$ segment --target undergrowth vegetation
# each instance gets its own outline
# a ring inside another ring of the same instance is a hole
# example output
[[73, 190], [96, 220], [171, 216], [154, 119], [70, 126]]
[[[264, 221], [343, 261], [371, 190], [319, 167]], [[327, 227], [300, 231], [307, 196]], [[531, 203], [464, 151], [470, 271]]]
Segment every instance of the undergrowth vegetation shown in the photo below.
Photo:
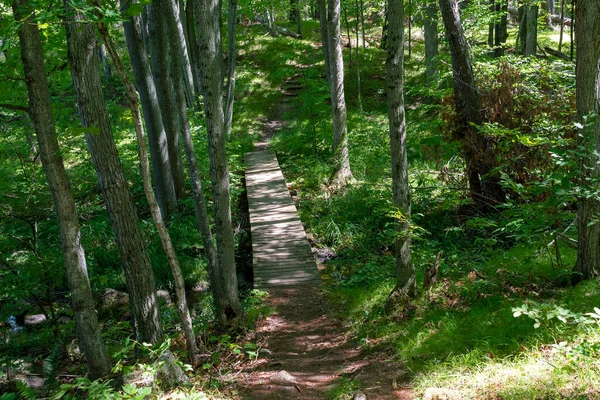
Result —
[[[398, 361], [406, 372], [398, 379], [413, 383], [418, 394], [436, 388], [458, 398], [593, 398], [600, 396], [600, 326], [597, 319], [588, 316], [600, 302], [600, 288], [596, 280], [575, 285], [571, 270], [576, 260], [574, 223], [576, 190], [573, 184], [577, 162], [573, 120], [574, 110], [574, 64], [558, 60], [530, 59], [509, 55], [499, 60], [489, 58], [485, 52], [476, 60], [476, 76], [482, 92], [488, 121], [480, 130], [494, 139], [494, 156], [498, 161], [509, 200], [491, 212], [477, 209], [469, 198], [458, 146], [448, 134], [453, 120], [449, 63], [440, 63], [442, 79], [435, 86], [425, 84], [421, 54], [422, 42], [413, 41], [415, 57], [406, 59], [406, 97], [409, 163], [413, 206], [412, 230], [413, 256], [419, 282], [427, 268], [441, 252], [437, 285], [401, 315], [390, 315], [383, 306], [394, 285], [394, 208], [391, 200], [390, 159], [384, 91], [384, 55], [379, 49], [366, 48], [361, 55], [363, 112], [357, 106], [353, 64], [346, 59], [346, 91], [351, 165], [357, 181], [342, 192], [329, 191], [327, 182], [332, 170], [330, 110], [314, 105], [329, 100], [320, 62], [301, 69], [305, 86], [287, 126], [273, 139], [272, 146], [278, 153], [286, 178], [297, 192], [299, 213], [315, 244], [334, 256], [324, 262], [329, 295], [336, 301], [356, 341], [367, 350], [382, 353]], [[355, 390], [357, 386], [345, 381], [339, 385]]]
[[[419, 395], [436, 387], [466, 398], [600, 398], [600, 315], [600, 286], [596, 280], [573, 285], [575, 196], [572, 183], [577, 157], [572, 117], [574, 110], [574, 63], [508, 55], [499, 61], [487, 58], [486, 50], [476, 46], [476, 73], [488, 115], [481, 132], [492, 137], [509, 201], [490, 212], [477, 209], [470, 201], [459, 146], [448, 133], [454, 117], [449, 107], [452, 92], [449, 59], [440, 56], [440, 80], [429, 86], [424, 78], [423, 42], [413, 39], [412, 57], [406, 59], [406, 100], [412, 210], [413, 260], [421, 283], [425, 269], [440, 255], [438, 284], [398, 316], [387, 313], [384, 304], [395, 283], [393, 250], [395, 211], [391, 198], [390, 160], [385, 97], [385, 51], [373, 45], [360, 50], [362, 111], [358, 103], [355, 64], [345, 55], [350, 161], [356, 181], [343, 191], [332, 191], [326, 186], [333, 169], [331, 113], [316, 21], [303, 23], [304, 40], [267, 36], [263, 27], [255, 25], [240, 26], [237, 87], [233, 127], [228, 146], [234, 201], [243, 193], [243, 155], [259, 137], [263, 123], [281, 100], [280, 89], [286, 79], [299, 73], [303, 88], [286, 117], [287, 124], [271, 141], [288, 182], [296, 192], [299, 215], [319, 252], [325, 254], [323, 279], [329, 296], [335, 301], [351, 335], [365, 350], [380, 353], [398, 362], [405, 373], [398, 379], [413, 385]], [[0, 194], [0, 320], [5, 321], [0, 356], [0, 377], [10, 377], [26, 368], [52, 379], [46, 390], [60, 398], [76, 398], [97, 393], [118, 396], [110, 386], [69, 377], [84, 374], [83, 356], [71, 344], [75, 333], [50, 195], [37, 160], [31, 158], [31, 125], [27, 118], [4, 112], [0, 114]], [[170, 230], [193, 301], [195, 326], [209, 355], [192, 381], [193, 388], [170, 394], [175, 398], [233, 398], [231, 363], [260, 356], [257, 345], [250, 340], [254, 321], [270, 313], [261, 303], [266, 293], [251, 291], [245, 299], [246, 331], [237, 338], [213, 331], [214, 317], [206, 289], [207, 273], [191, 200], [185, 200], [181, 212], [170, 220]], [[52, 87], [63, 154], [78, 205], [93, 292], [99, 294], [108, 288], [124, 290], [125, 284], [118, 253], [82, 133], [71, 128], [75, 112], [67, 74], [55, 73]], [[171, 276], [144, 199], [131, 121], [122, 103], [122, 90], [114, 81], [106, 81], [108, 101], [116, 140], [142, 223], [159, 288], [173, 292]], [[134, 351], [161, 352], [130, 340], [133, 332], [130, 322], [116, 317], [103, 321], [104, 334], [117, 368], [142, 371], [158, 367], [141, 363], [132, 364]], [[198, 114], [191, 119], [202, 176], [208, 183], [207, 134]], [[161, 310], [172, 349], [184, 353], [175, 307], [163, 303]], [[51, 322], [28, 327], [27, 335], [20, 335], [15, 319], [35, 311]], [[358, 389], [357, 382], [345, 379], [333, 395], [337, 398]], [[144, 398], [146, 388], [125, 387], [120, 398]], [[37, 395], [21, 385], [11, 389], [25, 398]], [[240, 210], [233, 208], [238, 228], [244, 223]], [[552, 42], [553, 32], [542, 31], [542, 41]], [[67, 352], [58, 354], [53, 343], [60, 343]], [[49, 35], [47, 48], [57, 39]], [[238, 241], [245, 233], [236, 229]]]

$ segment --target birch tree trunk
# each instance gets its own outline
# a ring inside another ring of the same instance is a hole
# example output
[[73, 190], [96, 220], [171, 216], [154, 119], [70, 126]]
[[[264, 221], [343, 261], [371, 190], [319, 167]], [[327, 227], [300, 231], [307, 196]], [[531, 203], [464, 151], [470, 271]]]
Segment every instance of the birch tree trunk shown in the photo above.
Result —
[[227, 328], [237, 325], [241, 316], [241, 307], [238, 296], [237, 281], [234, 254], [234, 244], [231, 217], [228, 165], [223, 128], [223, 114], [221, 90], [222, 86], [222, 76], [221, 69], [222, 59], [219, 4], [219, 0], [200, 0], [196, 9], [196, 21], [199, 34], [199, 50], [202, 90], [204, 97], [206, 123], [208, 132], [210, 167], [212, 190], [215, 212], [217, 251], [217, 269], [210, 272], [211, 283], [217, 314], [217, 318], [221, 326]]
[[[168, 32], [166, 25], [166, 14], [171, 13], [170, 0], [154, 0], [149, 7], [149, 20], [148, 27], [152, 72], [157, 92], [158, 101], [166, 134], [170, 166], [177, 198], [182, 198], [184, 194], [184, 178], [181, 149], [179, 145], [178, 120], [172, 90], [172, 83], [169, 68], [169, 53], [168, 36], [176, 34], [176, 30]], [[171, 49], [171, 51], [179, 51], [179, 49]]]
[[[185, 292], [185, 283], [177, 257], [167, 228], [164, 222], [162, 215], [152, 188], [149, 162], [143, 130], [143, 125], [138, 103], [138, 98], [135, 88], [127, 77], [125, 70], [109, 35], [107, 27], [100, 22], [98, 26], [101, 34], [108, 48], [125, 88], [130, 105], [139, 149], [138, 156], [142, 174], [144, 192], [147, 199], [152, 217], [160, 238], [162, 247], [165, 252], [174, 280], [177, 300], [177, 304], [187, 345], [188, 357], [192, 366], [196, 365], [198, 361], [198, 350]], [[179, 76], [181, 96], [184, 96], [183, 85]], [[171, 38], [178, 39], [174, 34]]]
[[84, 16], [72, 10], [70, 4], [65, 0], [63, 4], [68, 11], [65, 15], [65, 22], [67, 34], [68, 57], [77, 98], [77, 103], [83, 126], [87, 129], [86, 140], [98, 178], [114, 232], [116, 241], [119, 248], [129, 294], [130, 304], [135, 323], [137, 341], [157, 343], [162, 339], [162, 329], [160, 321], [153, 271], [139, 224], [137, 213], [129, 192], [128, 184], [120, 162], [104, 100], [98, 65], [88, 61], [94, 59], [96, 48], [96, 35], [91, 24], [86, 22]]
[[227, 79], [226, 102], [224, 120], [224, 131], [227, 138], [230, 134], [232, 122], [235, 91], [236, 71], [236, 57], [237, 53], [236, 42], [236, 29], [237, 7], [237, 0], [228, 0], [228, 36]]
[[590, 279], [600, 275], [600, 225], [597, 218], [600, 211], [600, 202], [596, 193], [600, 187], [600, 161], [598, 155], [600, 151], [600, 119], [597, 115], [600, 111], [600, 18], [600, 3], [596, 0], [577, 0], [575, 32], [577, 45], [576, 88], [576, 96], [577, 118], [582, 127], [578, 133], [578, 145], [585, 150], [586, 155], [580, 158], [579, 171], [581, 178], [580, 184], [585, 191], [594, 194], [590, 196], [583, 196], [579, 199], [577, 213], [578, 232], [577, 251], [578, 257], [574, 270], [579, 273], [583, 279]]
[[[123, 23], [125, 37], [136, 82], [140, 97], [144, 119], [147, 131], [152, 163], [153, 175], [156, 191], [156, 196], [164, 218], [177, 211], [177, 201], [169, 157], [167, 139], [160, 108], [157, 98], [156, 89], [148, 61], [148, 57], [143, 39], [141, 17], [135, 15]], [[121, 10], [125, 15], [131, 4], [131, 0], [120, 0]]]
[[404, 50], [404, 31], [403, 27], [404, 13], [403, 0], [388, 0], [388, 32], [386, 70], [387, 96], [389, 125], [389, 130], [392, 164], [392, 190], [393, 200], [400, 214], [397, 228], [400, 234], [395, 244], [396, 268], [397, 281], [393, 296], [396, 302], [400, 298], [409, 299], [416, 297], [416, 284], [415, 273], [411, 258], [409, 231], [409, 223], [411, 208], [410, 192], [408, 178], [408, 166], [406, 148], [406, 134], [405, 113], [403, 92], [404, 80], [403, 74]]
[[352, 173], [350, 168], [347, 135], [346, 112], [346, 107], [344, 91], [344, 72], [340, 28], [340, 0], [328, 0], [327, 20], [330, 80], [330, 90], [333, 119], [334, 141], [333, 151], [335, 164], [331, 182], [334, 186], [343, 187], [353, 179]]
[[37, 138], [42, 164], [53, 198], [58, 221], [63, 255], [70, 289], [74, 316], [76, 321], [82, 351], [85, 356], [89, 378], [93, 380], [108, 376], [111, 371], [111, 365], [102, 336], [96, 313], [88, 276], [85, 254], [81, 241], [81, 232], [75, 202], [72, 195], [68, 178], [64, 166], [59, 146], [53, 117], [39, 29], [34, 20], [33, 8], [26, 0], [15, 0], [12, 4], [15, 20], [20, 22], [19, 35], [21, 54], [29, 96], [29, 107]]

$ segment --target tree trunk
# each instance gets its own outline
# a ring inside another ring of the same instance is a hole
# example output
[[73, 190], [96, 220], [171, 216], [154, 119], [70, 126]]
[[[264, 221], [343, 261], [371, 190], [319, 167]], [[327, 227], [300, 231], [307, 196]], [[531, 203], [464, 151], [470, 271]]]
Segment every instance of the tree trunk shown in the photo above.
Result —
[[[488, 45], [490, 48], [494, 46], [495, 41], [494, 40], [495, 27], [496, 23], [495, 22], [495, 18], [489, 23], [488, 30]], [[494, 12], [496, 7], [495, 2], [495, 0], [490, 0], [490, 4], [489, 7], [490, 13]]]
[[[184, 195], [184, 178], [181, 149], [179, 145], [178, 120], [173, 98], [172, 85], [169, 68], [169, 46], [167, 40], [169, 35], [176, 35], [176, 31], [167, 31], [165, 13], [170, 13], [168, 0], [154, 0], [149, 9], [149, 20], [148, 27], [152, 72], [157, 92], [158, 101], [166, 134], [168, 147], [168, 154], [176, 195], [180, 200]], [[179, 49], [171, 49], [172, 53]]]
[[[581, 178], [580, 184], [586, 193], [597, 193], [600, 186], [600, 167], [598, 155], [600, 151], [600, 119], [597, 115], [600, 111], [600, 36], [592, 33], [600, 33], [600, 3], [596, 0], [577, 0], [575, 32], [577, 43], [576, 90], [576, 96], [577, 118], [582, 127], [579, 131], [578, 138], [579, 149], [585, 149], [585, 156], [580, 158], [579, 171]], [[600, 202], [596, 195], [581, 197], [578, 202], [577, 216], [578, 230], [577, 252], [578, 256], [574, 270], [579, 273], [583, 279], [590, 279], [600, 275], [600, 225], [597, 220], [600, 209]]]
[[222, 57], [220, 27], [220, 18], [218, 0], [200, 0], [197, 9], [196, 19], [199, 36], [199, 53], [201, 64], [202, 81], [205, 108], [206, 122], [208, 132], [210, 167], [215, 213], [217, 252], [217, 269], [210, 272], [211, 281], [218, 322], [225, 328], [238, 325], [242, 312], [237, 291], [237, 281], [234, 256], [234, 246], [230, 204], [228, 160], [227, 160], [223, 127], [223, 115], [221, 89], [222, 85], [222, 75], [221, 71]]
[[105, 78], [108, 79], [112, 76], [112, 73], [110, 65], [106, 54], [106, 50], [104, 44], [99, 44], [98, 49], [98, 56], [102, 64]]
[[[103, 96], [101, 81], [97, 64], [88, 62], [95, 56], [96, 46], [96, 35], [91, 24], [79, 21], [85, 21], [85, 16], [73, 11], [65, 13], [65, 22], [67, 34], [68, 57], [77, 98], [77, 103], [83, 126], [86, 130], [86, 140], [98, 178], [121, 256], [129, 294], [130, 304], [136, 327], [137, 340], [141, 342], [158, 343], [162, 338], [162, 333], [152, 267], [138, 221], [137, 213], [128, 189], [128, 184], [120, 162]], [[64, 5], [68, 10], [72, 10], [70, 4], [65, 0]]]
[[407, 18], [408, 28], [408, 58], [410, 58], [412, 53], [412, 0], [408, 0], [408, 14]]
[[496, 166], [494, 154], [488, 138], [478, 133], [476, 126], [480, 125], [483, 121], [480, 93], [477, 89], [467, 45], [461, 26], [459, 10], [457, 0], [439, 0], [440, 8], [452, 57], [452, 66], [454, 81], [454, 96], [458, 125], [456, 134], [461, 142], [466, 165], [466, 172], [469, 182], [471, 195], [474, 201], [480, 205], [494, 205], [504, 201], [504, 193], [499, 181], [497, 174], [490, 174]]
[[525, 54], [526, 48], [526, 35], [527, 23], [526, 25], [527, 19], [526, 20], [527, 12], [527, 6], [521, 4], [518, 9], [518, 19], [519, 27], [517, 35], [516, 43], [515, 47], [518, 54]]
[[565, 20], [565, 6], [566, 0], [561, 0], [560, 28], [560, 34], [559, 38], [558, 51], [562, 53], [563, 36], [564, 32]]
[[388, 27], [388, 11], [387, 6], [384, 10], [384, 20], [382, 28], [381, 43], [381, 49], [385, 50], [387, 45]]
[[[195, 213], [207, 260], [208, 271], [216, 270], [216, 252], [210, 227], [210, 221], [208, 215], [206, 200], [202, 186], [201, 173], [199, 168], [192, 138], [190, 125], [188, 119], [187, 110], [181, 77], [174, 72], [173, 76], [175, 99], [180, 119], [179, 124], [184, 147], [185, 153], [194, 199]], [[171, 71], [181, 71], [181, 60], [176, 57], [172, 57], [171, 62]], [[171, 37], [171, 41], [175, 40]]]
[[404, 13], [402, 0], [388, 2], [388, 17], [389, 21], [387, 49], [386, 72], [389, 130], [392, 164], [392, 190], [393, 200], [400, 214], [397, 227], [400, 237], [396, 240], [395, 247], [397, 282], [394, 291], [399, 293], [395, 296], [410, 298], [416, 297], [416, 285], [415, 272], [411, 259], [409, 229], [409, 223], [411, 204], [408, 177], [408, 168], [406, 148], [406, 134], [405, 113], [403, 92], [404, 80], [404, 70], [403, 66], [404, 58], [404, 32], [403, 25]]
[[360, 10], [361, 24], [362, 42], [363, 40], [362, 46], [364, 50], [366, 47], [365, 27], [364, 6], [364, 0], [360, 0]]
[[341, 40], [340, 29], [340, 0], [328, 0], [327, 29], [328, 27], [328, 44], [330, 67], [330, 90], [333, 119], [334, 141], [333, 147], [335, 167], [331, 180], [333, 186], [343, 187], [353, 179], [352, 173], [350, 168], [348, 147], [346, 117], [346, 108], [344, 92], [344, 73]]
[[344, 16], [344, 20], [346, 27], [347, 34], [348, 40], [348, 51], [349, 55], [348, 59], [350, 67], [351, 67], [353, 62], [352, 51], [352, 45], [351, 41], [352, 39], [350, 27], [347, 12], [347, 8], [343, 7]]
[[[187, 34], [189, 42], [189, 46], [188, 46], [192, 68], [195, 88], [197, 94], [201, 94], [200, 74], [199, 65], [198, 46], [195, 25], [194, 8], [198, 6], [194, 0], [188, 0], [186, 6], [185, 12], [186, 16]], [[195, 97], [194, 101], [196, 101]]]
[[224, 120], [224, 131], [227, 138], [230, 134], [232, 123], [235, 90], [236, 72], [236, 57], [237, 53], [236, 44], [236, 29], [237, 7], [237, 0], [228, 0], [228, 34], [227, 81], [226, 102]]
[[[140, 97], [145, 124], [147, 130], [157, 199], [164, 218], [177, 211], [177, 201], [171, 168], [169, 159], [167, 139], [157, 98], [156, 89], [148, 61], [148, 57], [143, 40], [141, 19], [136, 15], [123, 23], [125, 37], [136, 82]], [[122, 12], [126, 13], [131, 3], [131, 0], [120, 0]]]
[[325, 0], [316, 0], [318, 4], [320, 24], [320, 32], [324, 62], [327, 81], [331, 83], [331, 76], [329, 54], [329, 38], [327, 30], [327, 8]]
[[[138, 156], [142, 175], [144, 192], [149, 205], [150, 211], [173, 275], [175, 285], [178, 309], [182, 323], [182, 327], [185, 336], [189, 360], [192, 366], [196, 365], [198, 360], [198, 350], [185, 292], [185, 283], [177, 257], [168, 231], [161, 214], [156, 198], [152, 189], [150, 168], [143, 129], [143, 125], [138, 103], [138, 97], [134, 86], [128, 79], [115, 47], [108, 33], [107, 27], [99, 22], [99, 29], [113, 59], [125, 88], [130, 105], [139, 149]], [[185, 97], [181, 73], [181, 62], [177, 67], [179, 72], [178, 78], [180, 94], [184, 102]], [[171, 35], [172, 44], [176, 45], [177, 35]], [[174, 58], [179, 56], [178, 54], [174, 54]], [[172, 16], [174, 25], [175, 20]]]
[[571, 0], [571, 14], [570, 35], [570, 60], [573, 61], [574, 59], [574, 31], [575, 17], [575, 13], [576, 5], [575, 0]]
[[302, 36], [302, 24], [301, 5], [301, 0], [297, 0], [296, 9], [296, 13], [295, 17], [297, 28], [297, 33], [299, 38], [303, 37]]
[[[34, 22], [33, 9], [26, 0], [17, 0], [12, 3], [15, 20], [24, 23], [20, 25], [19, 32], [22, 59], [29, 96], [30, 113], [34, 124], [44, 171], [53, 196], [59, 227], [63, 256], [69, 284], [74, 315], [77, 325], [82, 352], [84, 353], [89, 377], [93, 380], [108, 376], [111, 371], [111, 365], [102, 336], [96, 313], [88, 276], [85, 254], [81, 241], [81, 232], [75, 202], [72, 195], [68, 178], [64, 166], [59, 146], [53, 117], [46, 73], [44, 66], [44, 57], [38, 27]], [[28, 17], [32, 20], [25, 21]]]
[[504, 45], [508, 37], [508, 0], [498, 0], [496, 3], [496, 12], [501, 15], [500, 20], [496, 22], [495, 27], [495, 42], [494, 57], [500, 57], [504, 55]]
[[178, 52], [181, 59], [181, 72], [185, 86], [185, 94], [188, 103], [193, 103], [196, 95], [196, 88], [194, 83], [193, 72], [187, 36], [185, 31], [182, 8], [183, 8], [183, 3], [176, 0], [168, 0], [167, 4], [172, 12], [172, 17], [169, 14], [168, 18], [173, 18], [174, 22], [174, 25], [167, 29], [171, 34], [175, 32], [177, 40], [171, 40], [172, 55]]
[[554, 14], [555, 3], [554, 0], [547, 0], [546, 5], [546, 13], [547, 11], [546, 19], [546, 23], [548, 28], [552, 29], [554, 28], [552, 19], [552, 15]]
[[535, 56], [537, 49], [537, 25], [538, 9], [539, 9], [537, 5], [530, 5], [527, 7], [526, 24], [526, 31], [525, 56]]
[[439, 55], [438, 32], [438, 17], [437, 6], [435, 0], [430, 0], [424, 7], [424, 30], [425, 52], [425, 65], [427, 81], [430, 85], [435, 81], [438, 74], [437, 59]]
[[360, 6], [358, 3], [356, 6], [356, 20], [355, 25], [356, 47], [356, 55], [355, 59], [356, 63], [357, 90], [357, 97], [359, 108], [360, 113], [363, 113], [362, 97], [361, 90], [361, 85], [360, 62], [360, 56], [359, 33]]

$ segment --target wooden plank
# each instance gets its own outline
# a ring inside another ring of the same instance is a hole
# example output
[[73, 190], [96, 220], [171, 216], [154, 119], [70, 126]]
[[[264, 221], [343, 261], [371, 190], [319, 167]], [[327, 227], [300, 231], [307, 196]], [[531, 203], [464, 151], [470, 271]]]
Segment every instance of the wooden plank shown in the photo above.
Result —
[[254, 284], [258, 288], [295, 285], [320, 284], [320, 276], [301, 222], [298, 216], [296, 208], [288, 192], [285, 180], [279, 166], [275, 153], [269, 150], [245, 153], [246, 169], [246, 184], [249, 207], [253, 254]]

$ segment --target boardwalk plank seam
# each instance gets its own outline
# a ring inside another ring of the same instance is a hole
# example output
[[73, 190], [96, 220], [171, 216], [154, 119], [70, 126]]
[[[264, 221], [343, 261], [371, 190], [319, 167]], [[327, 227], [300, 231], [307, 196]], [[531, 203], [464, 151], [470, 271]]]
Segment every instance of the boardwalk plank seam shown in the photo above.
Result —
[[245, 153], [246, 173], [246, 184], [249, 208], [253, 256], [254, 281], [255, 287], [259, 288], [313, 284], [320, 285], [320, 278], [314, 257], [296, 208], [287, 189], [286, 183], [274, 152], [270, 150]]

